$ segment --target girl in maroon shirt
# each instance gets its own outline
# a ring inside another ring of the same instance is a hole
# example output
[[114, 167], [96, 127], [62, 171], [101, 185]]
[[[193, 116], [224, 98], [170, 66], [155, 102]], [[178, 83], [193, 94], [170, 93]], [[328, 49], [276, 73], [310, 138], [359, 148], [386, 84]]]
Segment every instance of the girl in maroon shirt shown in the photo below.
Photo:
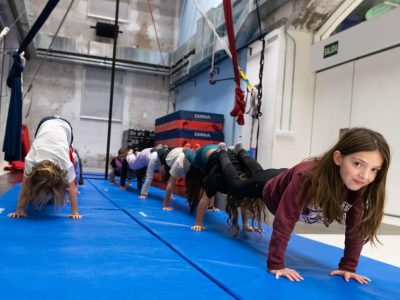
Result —
[[[386, 179], [390, 161], [390, 151], [387, 143], [381, 134], [366, 128], [353, 128], [344, 133], [334, 147], [319, 157], [304, 161], [290, 169], [271, 169], [263, 170], [261, 166], [242, 149], [236, 144], [235, 148], [238, 155], [250, 170], [252, 177], [244, 181], [239, 178], [236, 170], [232, 165], [226, 152], [224, 144], [219, 145], [219, 154], [221, 166], [228, 182], [229, 195], [236, 197], [261, 198], [270, 212], [274, 214], [273, 230], [269, 246], [267, 265], [268, 271], [278, 278], [282, 276], [292, 281], [300, 281], [304, 278], [295, 270], [286, 268], [284, 258], [287, 245], [296, 222], [301, 221], [309, 223], [323, 223], [327, 226], [334, 221], [346, 224], [344, 254], [339, 263], [338, 269], [332, 271], [329, 275], [340, 275], [347, 281], [353, 279], [362, 284], [367, 283], [370, 279], [355, 272], [363, 245], [369, 241], [373, 243], [377, 238], [376, 234], [383, 215]], [[228, 206], [235, 206], [234, 201], [228, 201]], [[256, 216], [261, 216], [260, 212], [254, 212]]]

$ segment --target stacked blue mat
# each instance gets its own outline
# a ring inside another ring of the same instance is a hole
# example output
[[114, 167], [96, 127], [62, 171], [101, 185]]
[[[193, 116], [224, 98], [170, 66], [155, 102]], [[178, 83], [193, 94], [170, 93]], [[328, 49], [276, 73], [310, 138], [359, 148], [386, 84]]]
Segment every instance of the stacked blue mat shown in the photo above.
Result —
[[243, 232], [235, 238], [229, 230], [224, 212], [208, 213], [205, 218], [206, 231], [198, 233], [190, 230], [195, 218], [189, 214], [185, 199], [175, 195], [174, 211], [166, 212], [161, 210], [162, 190], [151, 188], [149, 200], [140, 200], [134, 190], [124, 191], [102, 179], [85, 178], [85, 187], [80, 187], [79, 209], [85, 218], [79, 221], [67, 219], [68, 205], [58, 212], [48, 205], [42, 212], [28, 211], [29, 217], [25, 219], [10, 219], [5, 216], [15, 208], [19, 186], [14, 187], [0, 198], [0, 208], [4, 209], [0, 214], [0, 257], [1, 261], [0, 276], [1, 299], [211, 299], [400, 299], [399, 283], [400, 279], [400, 269], [365, 257], [361, 257], [358, 272], [371, 278], [372, 282], [367, 285], [360, 285], [353, 281], [347, 283], [340, 277], [330, 277], [327, 272], [335, 268], [343, 250], [293, 235], [289, 244], [286, 257], [287, 264], [301, 273], [306, 280], [299, 282], [290, 282], [284, 279], [277, 280], [265, 271], [267, 247], [271, 230], [267, 228], [263, 234]]

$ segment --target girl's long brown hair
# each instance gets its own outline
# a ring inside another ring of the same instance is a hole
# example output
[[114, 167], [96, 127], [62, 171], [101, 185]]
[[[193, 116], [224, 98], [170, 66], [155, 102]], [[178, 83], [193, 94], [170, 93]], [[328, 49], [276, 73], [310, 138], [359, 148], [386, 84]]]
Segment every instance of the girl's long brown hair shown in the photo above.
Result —
[[197, 207], [200, 199], [205, 191], [202, 188], [204, 176], [202, 172], [198, 169], [192, 166], [189, 169], [188, 173], [186, 175], [186, 196], [189, 204], [190, 210], [190, 214], [192, 214]]
[[48, 160], [44, 160], [33, 167], [31, 172], [26, 179], [26, 185], [27, 197], [34, 208], [40, 210], [43, 205], [53, 200], [56, 208], [61, 207], [64, 203], [64, 194], [66, 190], [67, 180], [66, 175], [66, 171], [62, 170], [56, 163]]
[[385, 190], [387, 174], [390, 163], [390, 149], [384, 137], [379, 133], [366, 128], [353, 128], [344, 133], [337, 143], [327, 152], [317, 159], [318, 163], [314, 170], [305, 179], [302, 184], [302, 189], [305, 199], [305, 208], [310, 205], [323, 211], [325, 226], [331, 223], [335, 220], [343, 224], [344, 217], [342, 205], [345, 188], [340, 173], [339, 167], [333, 162], [333, 156], [335, 151], [339, 151], [344, 156], [358, 152], [373, 151], [379, 151], [383, 159], [383, 163], [374, 181], [359, 192], [363, 202], [363, 217], [360, 225], [352, 230], [359, 232], [365, 242], [377, 240], [377, 231], [382, 219], [385, 199]]
[[231, 195], [228, 195], [226, 207], [226, 211], [228, 215], [227, 223], [228, 223], [233, 231], [235, 236], [239, 233], [240, 228], [239, 223], [239, 209], [245, 209], [249, 212], [251, 217], [251, 221], [250, 225], [255, 231], [265, 221], [266, 212], [265, 214], [266, 208], [265, 203], [259, 198], [245, 198], [235, 197]]
[[[227, 223], [235, 233], [235, 236], [239, 231], [239, 208], [247, 209], [251, 214], [251, 225], [254, 229], [254, 223], [258, 227], [264, 221], [265, 211], [265, 203], [259, 198], [243, 198], [233, 197], [232, 195], [228, 195], [226, 206], [226, 211], [228, 215]], [[191, 166], [186, 176], [186, 195], [190, 208], [191, 215], [197, 207], [200, 199], [205, 191], [202, 189], [204, 176], [200, 170], [192, 166]], [[244, 180], [249, 177], [242, 172], [241, 178]], [[248, 172], [248, 170], [243, 166], [240, 167]]]

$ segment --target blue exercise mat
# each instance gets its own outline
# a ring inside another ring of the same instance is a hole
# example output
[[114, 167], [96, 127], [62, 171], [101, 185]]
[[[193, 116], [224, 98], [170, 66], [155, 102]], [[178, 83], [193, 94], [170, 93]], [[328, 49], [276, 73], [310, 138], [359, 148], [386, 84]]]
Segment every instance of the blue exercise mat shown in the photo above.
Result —
[[233, 237], [226, 222], [226, 212], [211, 212], [206, 214], [204, 223], [208, 230], [201, 232], [194, 232], [189, 229], [194, 223], [194, 216], [189, 215], [186, 200], [176, 195], [172, 204], [175, 211], [161, 211], [163, 191], [155, 188], [150, 188], [150, 196], [148, 200], [140, 200], [137, 193], [127, 193], [109, 185], [103, 181], [92, 181], [100, 192], [118, 207], [124, 210], [134, 219], [179, 254], [223, 288], [229, 290], [234, 297], [240, 299], [375, 299], [400, 299], [400, 292], [398, 287], [400, 279], [400, 268], [399, 268], [364, 257], [360, 258], [358, 273], [371, 278], [372, 282], [366, 285], [361, 285], [353, 281], [346, 283], [342, 277], [327, 275], [331, 270], [335, 270], [344, 250], [297, 236], [293, 234], [286, 254], [286, 261], [287, 265], [299, 271], [306, 280], [299, 282], [290, 282], [282, 277], [279, 281], [266, 272], [266, 258], [271, 229], [266, 228], [266, 232], [260, 234], [253, 232], [241, 232], [237, 238]]
[[127, 214], [104, 197], [90, 183], [80, 188], [79, 201], [80, 212], [85, 217], [81, 220], [66, 219], [66, 215], [70, 210], [69, 206], [63, 208], [57, 213], [52, 206], [47, 206], [39, 213], [28, 209], [29, 218], [24, 219], [13, 219], [6, 217], [7, 213], [15, 210], [19, 186], [14, 187], [0, 198], [0, 226], [0, 283], [1, 299], [173, 299], [233, 299], [230, 295], [207, 277], [136, 222]]
[[79, 187], [79, 209], [84, 218], [78, 221], [65, 218], [70, 206], [63, 207], [58, 213], [50, 206], [46, 206], [42, 212], [28, 211], [29, 217], [25, 219], [10, 219], [5, 215], [15, 209], [19, 185], [13, 188], [0, 198], [0, 208], [5, 209], [0, 214], [1, 263], [0, 276], [1, 299], [211, 299], [400, 299], [398, 288], [400, 269], [365, 257], [361, 257], [358, 272], [372, 278], [369, 285], [360, 285], [353, 281], [347, 283], [340, 277], [331, 277], [327, 273], [335, 268], [343, 250], [293, 235], [289, 244], [286, 257], [287, 264], [301, 273], [306, 280], [299, 282], [290, 282], [284, 278], [277, 280], [265, 271], [267, 247], [271, 230], [267, 229], [263, 234], [242, 232], [237, 237], [233, 237], [226, 222], [226, 214], [222, 212], [207, 213], [205, 219], [206, 231], [194, 232], [189, 229], [194, 223], [194, 216], [189, 215], [186, 200], [178, 196], [171, 202], [174, 211], [161, 211], [161, 205], [164, 191], [151, 187], [149, 200], [139, 200], [136, 190], [123, 191], [106, 181], [86, 178], [84, 187]]
[[105, 179], [105, 173], [103, 172], [104, 173], [96, 172], [83, 172], [82, 176], [86, 179]]

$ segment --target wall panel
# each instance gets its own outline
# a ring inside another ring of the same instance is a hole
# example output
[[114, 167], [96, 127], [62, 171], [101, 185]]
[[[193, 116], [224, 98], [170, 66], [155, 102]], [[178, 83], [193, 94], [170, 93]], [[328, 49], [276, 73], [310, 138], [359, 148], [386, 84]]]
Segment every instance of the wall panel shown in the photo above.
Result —
[[400, 112], [400, 47], [370, 56], [356, 62], [355, 69], [354, 86], [351, 121], [351, 126], [366, 126], [382, 133], [387, 140], [391, 148], [392, 160], [388, 178], [387, 189], [388, 197], [385, 212], [391, 214], [400, 215], [400, 203], [399, 199], [400, 191], [400, 172], [398, 168], [400, 164], [399, 120]]

